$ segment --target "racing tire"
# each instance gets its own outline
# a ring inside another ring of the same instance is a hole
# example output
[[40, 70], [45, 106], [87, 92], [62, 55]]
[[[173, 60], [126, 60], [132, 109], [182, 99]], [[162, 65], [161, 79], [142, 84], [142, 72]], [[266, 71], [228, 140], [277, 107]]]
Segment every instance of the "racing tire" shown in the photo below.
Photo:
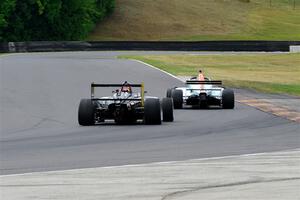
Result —
[[172, 98], [163, 98], [162, 100], [161, 107], [162, 105], [163, 121], [166, 122], [172, 122], [174, 121], [173, 108], [173, 102]]
[[167, 88], [166, 96], [167, 98], [171, 98], [172, 97], [172, 93], [173, 89], [169, 88], [168, 90]]
[[81, 99], [79, 106], [78, 113], [78, 121], [80, 125], [85, 126], [94, 125], [95, 123], [94, 115], [95, 109], [95, 107], [91, 99]]
[[235, 105], [235, 99], [233, 90], [229, 89], [224, 89], [222, 95], [222, 108], [225, 109], [233, 109]]
[[161, 111], [159, 99], [151, 98], [149, 98], [145, 100], [144, 111], [144, 121], [146, 125], [157, 125], [161, 124]]
[[182, 90], [176, 90], [176, 89], [172, 91], [172, 96], [174, 105], [174, 109], [182, 109], [183, 105], [183, 94]]

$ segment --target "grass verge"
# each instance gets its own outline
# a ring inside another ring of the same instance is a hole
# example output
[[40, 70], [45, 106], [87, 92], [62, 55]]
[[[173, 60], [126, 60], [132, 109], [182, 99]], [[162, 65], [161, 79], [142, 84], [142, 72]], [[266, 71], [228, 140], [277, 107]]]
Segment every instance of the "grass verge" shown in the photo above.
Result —
[[204, 71], [205, 75], [214, 79], [219, 79], [223, 80], [225, 85], [238, 88], [246, 88], [268, 93], [277, 93], [295, 95], [300, 96], [300, 53], [295, 54], [255, 54], [209, 55], [152, 55], [130, 56], [119, 56], [119, 58], [132, 59], [136, 59], [148, 63], [168, 72], [178, 76], [195, 76], [200, 68]]
[[295, 0], [295, 9], [294, 6], [294, 0], [227, 0], [190, 0], [186, 1], [180, 0], [116, 0], [116, 8], [113, 14], [102, 22], [99, 23], [95, 29], [90, 35], [88, 40], [183, 40], [187, 41], [210, 40], [300, 40], [300, 0]]

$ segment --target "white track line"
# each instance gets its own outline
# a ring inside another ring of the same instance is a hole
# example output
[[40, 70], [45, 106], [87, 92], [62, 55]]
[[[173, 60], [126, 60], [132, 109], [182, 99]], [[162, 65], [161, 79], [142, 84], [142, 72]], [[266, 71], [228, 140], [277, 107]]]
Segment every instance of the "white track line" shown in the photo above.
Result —
[[76, 169], [58, 170], [47, 171], [37, 172], [33, 172], [14, 174], [4, 175], [0, 175], [0, 178], [3, 177], [17, 176], [24, 175], [42, 174], [53, 173], [70, 172], [74, 171], [74, 172], [83, 170], [88, 169], [114, 169], [118, 168], [137, 167], [145, 167], [151, 165], [163, 165], [180, 163], [191, 162], [216, 160], [225, 159], [256, 156], [272, 154], [276, 153], [277, 154], [283, 154], [291, 152], [295, 152], [299, 151], [300, 154], [300, 148], [296, 148], [298, 149], [293, 149], [280, 151], [266, 152], [247, 154], [235, 155], [225, 156], [213, 157], [205, 158], [193, 159], [174, 161], [153, 162], [148, 163], [138, 164], [119, 165], [115, 166], [97, 167], [80, 168]]
[[181, 79], [174, 75], [170, 73], [160, 69], [152, 65], [139, 60], [133, 59], [129, 59], [131, 60], [145, 65], [152, 68], [157, 70], [170, 76], [182, 82], [183, 82]]

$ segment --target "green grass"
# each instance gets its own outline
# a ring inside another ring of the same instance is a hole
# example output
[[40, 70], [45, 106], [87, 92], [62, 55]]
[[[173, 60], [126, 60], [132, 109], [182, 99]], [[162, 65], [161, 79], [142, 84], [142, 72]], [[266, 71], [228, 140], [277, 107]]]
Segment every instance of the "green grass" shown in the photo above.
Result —
[[296, 9], [293, 9], [293, 0], [272, 0], [272, 6], [270, 7], [269, 0], [250, 0], [250, 3], [246, 3], [239, 0], [189, 0], [185, 1], [181, 0], [145, 0], [141, 1], [137, 0], [116, 0], [116, 9], [112, 16], [109, 17], [98, 25], [88, 38], [90, 40], [183, 40], [187, 41], [208, 40], [300, 40], [300, 0], [296, 0]]
[[197, 70], [202, 69], [205, 73], [205, 75], [214, 79], [220, 79], [224, 81], [225, 85], [233, 87], [255, 89], [255, 90], [270, 93], [280, 93], [300, 96], [300, 54], [240, 54], [238, 55], [154, 55], [132, 56], [121, 56], [118, 58], [136, 59], [150, 64], [178, 76], [193, 76], [197, 75]]

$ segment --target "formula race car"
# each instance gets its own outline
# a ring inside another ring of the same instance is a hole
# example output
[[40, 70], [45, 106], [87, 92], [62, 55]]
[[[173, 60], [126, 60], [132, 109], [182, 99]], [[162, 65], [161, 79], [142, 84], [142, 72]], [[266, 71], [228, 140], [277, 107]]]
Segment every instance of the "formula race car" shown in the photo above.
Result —
[[[123, 84], [99, 84], [91, 83], [91, 99], [83, 99], [80, 101], [78, 113], [78, 121], [80, 125], [85, 126], [97, 124], [105, 122], [107, 120], [114, 120], [118, 124], [132, 124], [140, 121], [148, 125], [161, 124], [161, 109], [163, 116], [163, 121], [167, 122], [171, 122], [174, 120], [173, 113], [173, 102], [172, 98], [163, 98], [161, 102], [157, 97], [145, 96], [144, 84], [129, 84], [126, 82]], [[103, 97], [99, 98], [95, 98], [94, 93], [96, 87], [122, 87], [114, 91], [112, 96]], [[140, 88], [140, 93], [133, 93], [133, 88]]]
[[167, 97], [172, 97], [173, 99], [175, 109], [181, 109], [185, 105], [198, 106], [201, 108], [207, 108], [210, 106], [218, 106], [224, 109], [234, 109], [234, 94], [233, 90], [222, 87], [222, 81], [214, 81], [207, 78], [203, 81], [196, 80], [196, 76], [185, 82], [185, 87], [178, 87], [172, 88], [167, 90]]

